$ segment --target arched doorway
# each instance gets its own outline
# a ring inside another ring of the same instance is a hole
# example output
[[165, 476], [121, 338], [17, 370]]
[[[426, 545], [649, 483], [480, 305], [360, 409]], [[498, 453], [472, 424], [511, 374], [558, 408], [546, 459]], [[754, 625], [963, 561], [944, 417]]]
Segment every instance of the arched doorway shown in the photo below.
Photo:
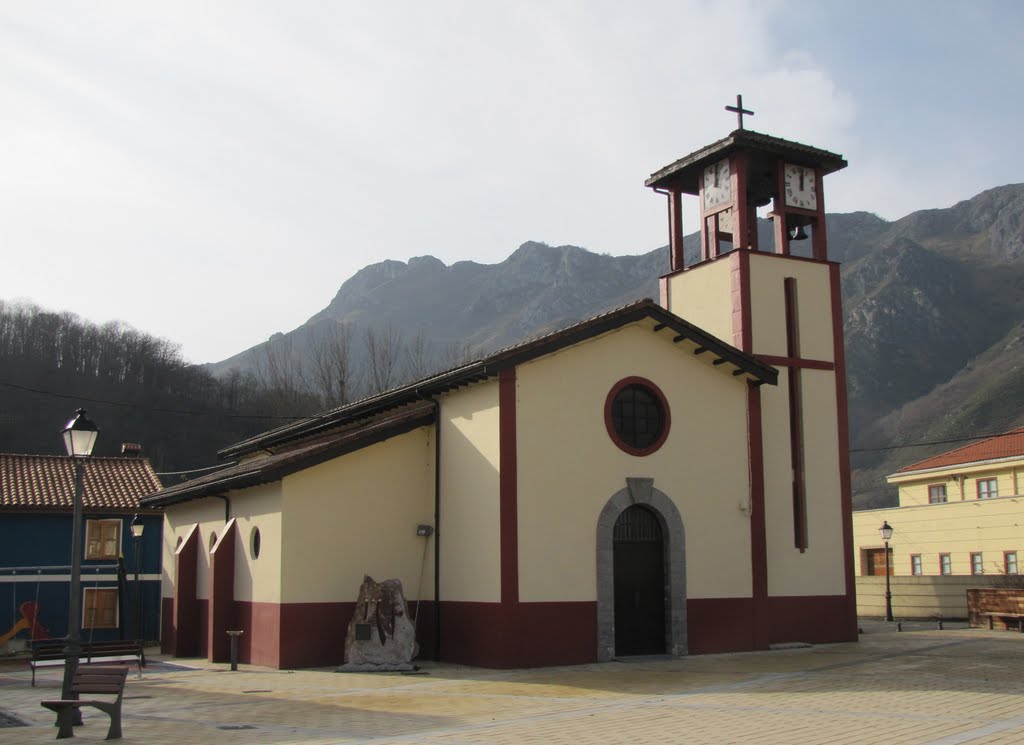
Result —
[[612, 495], [599, 514], [596, 527], [596, 552], [598, 661], [607, 661], [619, 654], [625, 654], [616, 649], [617, 624], [615, 580], [616, 529], [620, 516], [633, 507], [640, 506], [647, 509], [648, 514], [641, 517], [653, 516], [658, 524], [661, 538], [662, 627], [663, 635], [662, 652], [676, 656], [687, 655], [686, 570], [686, 545], [684, 527], [678, 508], [666, 494], [654, 487], [654, 479], [646, 477], [627, 477], [625, 487]]
[[613, 560], [615, 647], [616, 655], [664, 654], [665, 650], [665, 609], [664, 548], [661, 524], [656, 514], [644, 505], [633, 505], [622, 512], [616, 521], [613, 532]]

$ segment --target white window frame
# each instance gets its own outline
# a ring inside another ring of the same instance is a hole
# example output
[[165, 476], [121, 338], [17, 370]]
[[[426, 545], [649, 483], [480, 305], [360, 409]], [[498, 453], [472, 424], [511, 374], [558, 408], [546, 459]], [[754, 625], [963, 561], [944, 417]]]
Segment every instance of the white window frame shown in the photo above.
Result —
[[981, 552], [970, 552], [970, 558], [971, 574], [974, 576], [979, 576], [984, 574], [983, 553]]
[[[987, 478], [985, 479], [978, 479], [976, 483], [976, 493], [978, 499], [988, 499], [998, 497], [998, 480], [995, 478]], [[982, 488], [985, 484], [985, 489]]]
[[951, 555], [948, 553], [940, 553], [939, 555], [940, 575], [952, 575], [952, 566]]

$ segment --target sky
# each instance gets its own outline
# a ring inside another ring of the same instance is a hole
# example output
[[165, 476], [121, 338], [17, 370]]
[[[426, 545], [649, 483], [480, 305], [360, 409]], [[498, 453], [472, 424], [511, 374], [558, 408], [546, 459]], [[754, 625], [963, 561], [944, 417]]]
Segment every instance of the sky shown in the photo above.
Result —
[[[742, 93], [748, 128], [843, 154], [851, 165], [825, 182], [828, 212], [870, 211], [892, 221], [920, 209], [948, 207], [994, 186], [1024, 181], [1020, 123], [1024, 118], [1024, 4], [1013, 0], [815, 0], [635, 0], [463, 0], [162, 2], [3, 0], [0, 11], [0, 302], [26, 302], [98, 322], [119, 321], [177, 343], [188, 362], [217, 362], [300, 324], [328, 305], [346, 279], [368, 264], [431, 254], [446, 262], [500, 263], [525, 241], [575, 245], [613, 255], [645, 253], [668, 242], [664, 199], [642, 186], [647, 175], [734, 130], [737, 119], [723, 109]], [[696, 230], [696, 198], [684, 208], [684, 232]]]

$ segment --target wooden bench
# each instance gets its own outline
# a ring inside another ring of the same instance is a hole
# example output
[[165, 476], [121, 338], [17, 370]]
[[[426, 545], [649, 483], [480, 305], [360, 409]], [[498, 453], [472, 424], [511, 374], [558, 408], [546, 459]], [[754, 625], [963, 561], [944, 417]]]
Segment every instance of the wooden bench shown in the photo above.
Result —
[[[983, 612], [978, 615], [988, 618], [988, 629], [994, 629], [994, 618], [1003, 618], [1007, 619], [1012, 618], [1017, 621], [1018, 631], [1024, 633], [1024, 613], [1004, 612]], [[1008, 630], [1010, 624], [1006, 624]]]
[[[112, 662], [136, 662], [138, 666], [138, 676], [142, 677], [142, 668], [146, 664], [142, 642], [137, 640], [86, 641], [81, 644], [80, 664], [92, 664], [93, 660], [100, 660]], [[31, 656], [28, 662], [32, 671], [32, 679], [31, 686], [35, 686], [36, 669], [40, 667], [60, 666], [64, 664], [66, 639], [48, 639], [31, 642]]]
[[[72, 695], [76, 698], [68, 699], [42, 701], [41, 705], [57, 713], [58, 739], [73, 737], [73, 709], [89, 706], [99, 709], [110, 717], [110, 725], [106, 740], [122, 738], [121, 721], [121, 708], [124, 689], [129, 667], [125, 665], [118, 666], [86, 665], [78, 668], [73, 677], [71, 687]], [[116, 697], [112, 700], [92, 699], [81, 699], [77, 697], [82, 694], [107, 694]]]

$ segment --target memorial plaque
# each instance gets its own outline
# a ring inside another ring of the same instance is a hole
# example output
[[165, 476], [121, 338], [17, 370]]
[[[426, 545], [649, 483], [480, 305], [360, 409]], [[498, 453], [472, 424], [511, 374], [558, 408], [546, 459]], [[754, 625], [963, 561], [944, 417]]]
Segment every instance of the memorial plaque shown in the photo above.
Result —
[[372, 626], [369, 624], [362, 623], [355, 625], [355, 639], [358, 641], [366, 641], [371, 639], [372, 631]]

